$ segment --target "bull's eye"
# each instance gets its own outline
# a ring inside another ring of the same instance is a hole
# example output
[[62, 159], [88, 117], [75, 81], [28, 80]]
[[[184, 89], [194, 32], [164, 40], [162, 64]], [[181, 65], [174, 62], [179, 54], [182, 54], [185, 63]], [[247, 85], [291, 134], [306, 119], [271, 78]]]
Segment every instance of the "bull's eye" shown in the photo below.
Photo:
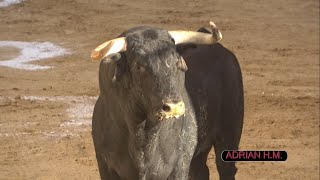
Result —
[[135, 69], [135, 70], [141, 72], [145, 72], [145, 66], [144, 68], [141, 64], [137, 63], [136, 62]]

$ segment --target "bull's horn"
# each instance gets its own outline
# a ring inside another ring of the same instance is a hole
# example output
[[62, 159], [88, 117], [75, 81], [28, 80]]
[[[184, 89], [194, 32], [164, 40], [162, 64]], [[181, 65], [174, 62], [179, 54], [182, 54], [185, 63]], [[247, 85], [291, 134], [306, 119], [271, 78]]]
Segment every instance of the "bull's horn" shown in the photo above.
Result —
[[191, 31], [169, 31], [170, 34], [175, 41], [175, 44], [189, 43], [200, 44], [213, 44], [221, 40], [222, 39], [222, 35], [220, 31], [214, 23], [215, 22], [210, 21], [209, 23], [213, 34], [204, 33]]
[[94, 60], [100, 60], [105, 57], [111, 54], [121, 52], [126, 51], [126, 41], [125, 37], [120, 37], [106, 42], [100, 45], [93, 50], [91, 54], [91, 59]]

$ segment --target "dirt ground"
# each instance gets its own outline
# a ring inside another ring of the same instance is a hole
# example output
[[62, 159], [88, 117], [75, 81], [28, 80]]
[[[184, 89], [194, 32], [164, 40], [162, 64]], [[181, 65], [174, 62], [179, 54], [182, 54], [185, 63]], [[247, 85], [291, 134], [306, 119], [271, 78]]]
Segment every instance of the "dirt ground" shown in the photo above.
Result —
[[[286, 150], [288, 154], [287, 162], [246, 162], [238, 163], [237, 179], [319, 179], [319, 0], [302, 0], [244, 0], [240, 1], [226, 0], [177, 0], [173, 1], [139, 0], [128, 2], [124, 0], [26, 0], [22, 3], [0, 8], [0, 41], [52, 42], [67, 49], [70, 54], [49, 59], [45, 61], [37, 61], [32, 64], [55, 66], [48, 70], [28, 71], [4, 67], [0, 67], [0, 179], [98, 179], [99, 177], [91, 135], [91, 116], [94, 103], [99, 93], [98, 86], [98, 63], [90, 61], [90, 51], [104, 41], [115, 37], [123, 31], [135, 26], [146, 25], [172, 30], [178, 29], [195, 30], [202, 26], [207, 26], [209, 20], [213, 20], [220, 28], [224, 37], [221, 43], [235, 53], [239, 60], [243, 74], [245, 93], [245, 123], [240, 148], [244, 150]], [[0, 47], [0, 61], [17, 56], [20, 50], [10, 47]], [[215, 156], [211, 153], [208, 162], [211, 173], [211, 179], [217, 179], [218, 175], [214, 163]]]

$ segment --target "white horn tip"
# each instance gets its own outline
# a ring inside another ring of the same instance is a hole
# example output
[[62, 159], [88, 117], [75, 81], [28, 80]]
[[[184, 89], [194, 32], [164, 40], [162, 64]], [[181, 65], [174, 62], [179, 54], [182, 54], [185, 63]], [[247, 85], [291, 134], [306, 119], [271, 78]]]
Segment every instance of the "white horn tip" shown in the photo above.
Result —
[[209, 23], [213, 33], [214, 33], [217, 41], [218, 43], [222, 38], [222, 34], [218, 29], [216, 25], [213, 21], [210, 21]]
[[212, 21], [209, 22], [209, 23], [212, 29], [213, 28], [217, 28], [216, 24]]

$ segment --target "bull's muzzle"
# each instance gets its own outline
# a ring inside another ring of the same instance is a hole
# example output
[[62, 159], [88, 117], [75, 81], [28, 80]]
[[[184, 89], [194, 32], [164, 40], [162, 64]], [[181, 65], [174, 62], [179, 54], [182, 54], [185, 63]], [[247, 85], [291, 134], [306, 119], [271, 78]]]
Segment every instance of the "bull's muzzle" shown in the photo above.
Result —
[[171, 118], [179, 118], [180, 116], [185, 114], [185, 105], [183, 101], [181, 101], [177, 103], [165, 103], [162, 107], [162, 109], [160, 113], [158, 113], [158, 117], [161, 119], [159, 120], [163, 120]]

